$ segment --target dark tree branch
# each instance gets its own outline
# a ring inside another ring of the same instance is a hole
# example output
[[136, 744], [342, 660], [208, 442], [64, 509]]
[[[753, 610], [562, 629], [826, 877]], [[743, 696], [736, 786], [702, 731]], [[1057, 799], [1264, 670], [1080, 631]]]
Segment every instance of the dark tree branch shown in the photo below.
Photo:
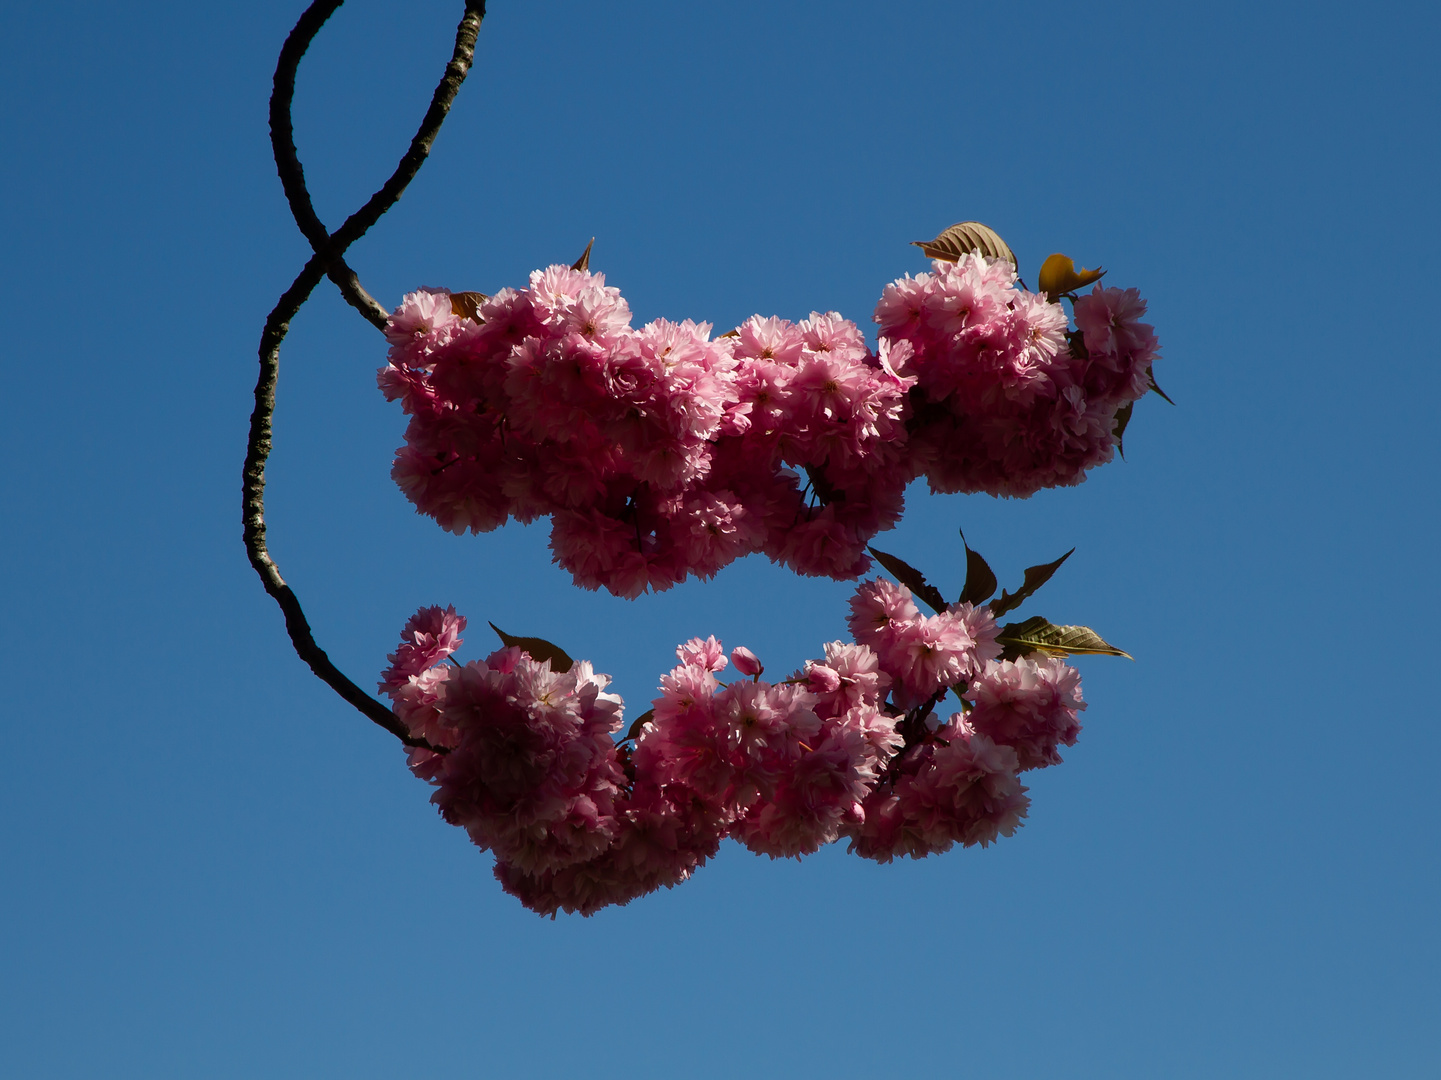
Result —
[[[279, 351], [293, 318], [331, 268], [343, 266], [342, 254], [396, 202], [427, 157], [429, 150], [472, 63], [476, 38], [484, 13], [484, 0], [466, 0], [465, 12], [457, 31], [454, 51], [424, 119], [406, 154], [381, 189], [334, 233], [327, 236], [267, 318], [259, 348], [260, 367], [243, 471], [243, 532], [247, 554], [265, 588], [281, 608], [294, 649], [310, 669], [356, 709], [410, 746], [444, 751], [411, 736], [391, 710], [358, 687], [338, 669], [316, 642], [297, 597], [285, 582], [267, 549], [264, 510], [265, 467], [271, 450]], [[284, 97], [283, 136], [277, 135], [277, 147], [288, 147], [294, 175], [287, 181], [285, 162], [277, 149], [277, 164], [302, 232], [309, 228], [305, 216], [323, 233], [305, 190], [289, 127], [289, 103], [296, 65], [316, 32], [343, 0], [318, 0], [305, 13], [283, 48], [295, 52], [288, 68], [284, 50], [276, 77], [276, 97]], [[287, 91], [282, 85], [282, 73], [288, 70]], [[277, 118], [272, 98], [272, 124]]]
[[485, 0], [465, 0], [465, 13], [457, 29], [453, 55], [433, 95], [431, 104], [409, 148], [390, 177], [362, 208], [350, 216], [330, 238], [331, 250], [340, 255], [367, 231], [401, 196], [428, 156], [430, 149], [473, 62], [475, 42], [485, 11]]
[[283, 579], [267, 548], [264, 509], [265, 466], [272, 446], [272, 427], [280, 345], [289, 330], [289, 323], [324, 276], [323, 261], [318, 254], [310, 260], [267, 318], [260, 345], [260, 375], [256, 385], [243, 478], [243, 526], [246, 551], [266, 590], [280, 606], [294, 650], [313, 672], [360, 712], [408, 745], [434, 749], [426, 741], [413, 738], [391, 709], [365, 692], [337, 669], [324, 650], [318, 646], [297, 597]]
[[[310, 44], [323, 25], [345, 0], [317, 0], [303, 14], [285, 41], [278, 59], [270, 102], [270, 128], [273, 154], [286, 197], [298, 227], [317, 253], [325, 251], [330, 243], [330, 234], [315, 212], [295, 146], [291, 112], [298, 66]], [[380, 330], [384, 330], [387, 322], [387, 312], [361, 285], [357, 275], [342, 257], [335, 256], [326, 272], [350, 305]]]

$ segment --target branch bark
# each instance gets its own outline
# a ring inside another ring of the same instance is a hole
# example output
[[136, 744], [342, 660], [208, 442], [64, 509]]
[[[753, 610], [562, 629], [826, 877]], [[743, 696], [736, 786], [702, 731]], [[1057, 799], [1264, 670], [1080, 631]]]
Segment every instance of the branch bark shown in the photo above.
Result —
[[[293, 216], [300, 230], [317, 253], [328, 250], [331, 235], [315, 212], [295, 145], [291, 112], [298, 66], [312, 41], [329, 18], [345, 0], [316, 0], [302, 15], [282, 46], [274, 76], [269, 114], [272, 149], [278, 173]], [[348, 303], [380, 330], [385, 330], [387, 312], [360, 284], [358, 274], [337, 254], [325, 269]]]
[[280, 606], [294, 650], [317, 676], [363, 714], [410, 746], [446, 752], [410, 735], [390, 709], [364, 691], [338, 669], [315, 640], [298, 598], [285, 582], [268, 551], [264, 510], [265, 469], [271, 450], [280, 347], [293, 319], [323, 277], [330, 275], [351, 303], [374, 323], [365, 301], [380, 311], [382, 328], [385, 314], [363, 289], [343, 259], [344, 252], [393, 206], [422, 165], [473, 62], [475, 41], [486, 10], [484, 0], [468, 0], [457, 31], [453, 53], [411, 145], [386, 183], [334, 233], [326, 233], [312, 207], [295, 151], [289, 113], [296, 68], [311, 40], [343, 0], [317, 0], [305, 12], [283, 46], [271, 106], [272, 133], [280, 175], [298, 224], [317, 251], [267, 317], [259, 348], [260, 371], [255, 390], [242, 482], [243, 535], [248, 557], [267, 591]]

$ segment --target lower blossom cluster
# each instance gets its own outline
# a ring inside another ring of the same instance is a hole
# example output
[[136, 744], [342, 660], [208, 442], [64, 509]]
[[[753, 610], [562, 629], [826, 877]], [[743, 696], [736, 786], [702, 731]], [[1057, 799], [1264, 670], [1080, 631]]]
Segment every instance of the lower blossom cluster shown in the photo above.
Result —
[[505, 289], [490, 297], [425, 289], [408, 295], [387, 324], [390, 354], [379, 384], [411, 417], [391, 474], [418, 510], [457, 534], [550, 516], [553, 557], [583, 586], [630, 597], [715, 573], [736, 558], [759, 551], [801, 574], [851, 579], [866, 573], [868, 540], [900, 519], [906, 484], [924, 474], [934, 490], [1026, 495], [1042, 487], [1079, 483], [1087, 469], [1112, 457], [1118, 413], [1147, 390], [1157, 343], [1136, 290], [1101, 289], [1076, 299], [1074, 333], [1060, 304], [1020, 288], [1011, 263], [969, 255], [888, 285], [876, 309], [879, 343], [872, 351], [857, 325], [832, 311], [797, 322], [756, 316], [714, 340], [708, 323], [655, 321], [635, 330], [626, 301], [600, 274], [558, 266], [534, 272], [525, 290]]
[[[496, 857], [495, 874], [505, 889], [539, 914], [596, 911], [684, 881], [729, 838], [772, 858], [804, 856], [844, 837], [855, 854], [882, 862], [943, 852], [956, 844], [985, 846], [1019, 827], [1029, 804], [1019, 772], [1060, 762], [1058, 747], [1075, 744], [1083, 702], [1078, 673], [1060, 660], [1031, 656], [1002, 661], [990, 611], [961, 603], [931, 618], [920, 615], [907, 588], [879, 580], [862, 583], [851, 603], [852, 642], [835, 641], [791, 677], [770, 683], [758, 658], [744, 647], [726, 654], [716, 638], [693, 639], [677, 648], [678, 665], [663, 677], [652, 710], [621, 739], [623, 703], [585, 660], [563, 671], [514, 645], [462, 666], [451, 658], [467, 622], [451, 608], [423, 608], [408, 621], [379, 686], [413, 738], [428, 745], [410, 751], [410, 769], [436, 787], [432, 799], [443, 817]], [[964, 708], [943, 722], [933, 710], [951, 692]], [[739, 676], [728, 682], [718, 677], [730, 665]]]

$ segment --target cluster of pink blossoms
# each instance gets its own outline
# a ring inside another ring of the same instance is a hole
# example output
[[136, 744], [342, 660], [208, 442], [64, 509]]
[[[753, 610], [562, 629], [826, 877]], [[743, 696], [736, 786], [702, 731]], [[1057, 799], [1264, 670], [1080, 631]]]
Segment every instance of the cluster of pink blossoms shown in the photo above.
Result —
[[[622, 701], [605, 691], [609, 680], [582, 660], [563, 673], [514, 646], [462, 666], [449, 661], [466, 623], [452, 608], [424, 608], [408, 621], [380, 685], [410, 733], [436, 749], [411, 750], [410, 768], [437, 788], [432, 799], [446, 820], [465, 829], [478, 847], [496, 854], [495, 873], [505, 889], [540, 914], [595, 911], [686, 880], [728, 837], [771, 857], [800, 857], [844, 837], [854, 853], [883, 862], [991, 842], [1015, 831], [1029, 806], [1019, 772], [1060, 762], [1057, 747], [1075, 744], [1083, 704], [1077, 671], [1058, 660], [1033, 657], [1001, 660], [991, 611], [961, 603], [933, 617], [921, 616], [908, 589], [881, 580], [862, 583], [851, 603], [852, 643], [832, 642], [800, 671], [778, 683], [764, 682], [761, 662], [744, 647], [730, 652], [738, 680], [722, 682], [728, 659], [715, 638], [691, 640], [677, 649], [679, 664], [664, 677], [652, 711], [621, 741]], [[933, 709], [953, 690], [967, 706], [943, 723]]]
[[867, 568], [866, 542], [899, 517], [904, 482], [897, 445], [903, 441], [907, 382], [869, 351], [857, 326], [831, 313], [799, 322], [752, 318], [733, 336], [712, 341], [709, 324], [653, 322], [635, 331], [624, 299], [597, 274], [553, 266], [533, 274], [527, 290], [505, 290], [479, 304], [476, 320], [456, 313], [449, 293], [411, 293], [389, 323], [390, 361], [379, 377], [387, 396], [400, 399], [412, 417], [392, 474], [419, 509], [453, 532], [492, 530], [512, 517], [525, 522], [550, 514], [554, 557], [580, 585], [628, 596], [667, 588], [693, 574], [707, 578], [738, 557], [761, 550], [802, 574], [853, 577]]
[[582, 585], [628, 597], [668, 588], [691, 575], [709, 577], [741, 555], [760, 552], [800, 573], [848, 580], [868, 570], [867, 542], [900, 518], [906, 484], [924, 474], [935, 490], [1024, 495], [1046, 486], [1079, 483], [1087, 469], [1113, 456], [1117, 412], [1146, 391], [1157, 344], [1136, 290], [1097, 289], [1075, 301], [1076, 334], [1059, 304], [1018, 288], [1012, 264], [968, 255], [887, 287], [875, 312], [881, 337], [874, 353], [855, 324], [831, 312], [796, 323], [757, 316], [714, 341], [707, 323], [655, 321], [635, 331], [625, 300], [598, 274], [556, 266], [533, 273], [526, 290], [506, 289], [473, 305], [440, 290], [411, 293], [389, 321], [390, 355], [379, 384], [411, 417], [392, 475], [419, 510], [457, 534], [551, 516], [553, 557]]
[[885, 288], [874, 315], [882, 337], [897, 354], [902, 343], [910, 346], [907, 362], [896, 365], [898, 373], [916, 379], [916, 409], [910, 420], [910, 450], [916, 474], [925, 474], [933, 490], [1025, 497], [1043, 488], [1078, 484], [1091, 467], [1111, 461], [1118, 438], [1115, 434], [1118, 412], [1148, 392], [1158, 345], [1152, 326], [1139, 321], [1147, 307], [1136, 290], [1096, 287], [1073, 304], [1078, 331], [1070, 334], [1063, 307], [1017, 287], [1012, 263], [967, 255], [955, 263], [935, 261], [932, 273], [900, 279]]

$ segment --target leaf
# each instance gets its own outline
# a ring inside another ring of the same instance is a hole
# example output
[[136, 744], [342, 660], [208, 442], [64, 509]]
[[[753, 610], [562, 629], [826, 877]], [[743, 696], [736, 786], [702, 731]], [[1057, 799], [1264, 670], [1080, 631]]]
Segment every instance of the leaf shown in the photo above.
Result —
[[1057, 253], [1049, 256], [1042, 265], [1039, 275], [1039, 287], [1041, 292], [1046, 293], [1051, 300], [1056, 300], [1061, 294], [1073, 292], [1100, 279], [1105, 273], [1103, 269], [1077, 271], [1071, 258], [1063, 254]]
[[472, 291], [449, 294], [452, 313], [458, 317], [465, 318], [477, 323], [483, 322], [479, 309], [481, 304], [489, 298], [486, 294]]
[[980, 606], [993, 595], [998, 583], [996, 576], [980, 554], [969, 548], [962, 531], [961, 535], [967, 556], [967, 571], [965, 583], [958, 602], [963, 603], [969, 602], [974, 606]]
[[1122, 406], [1116, 413], [1113, 434], [1117, 441], [1117, 447], [1124, 461], [1123, 435], [1131, 419], [1135, 402], [1131, 401]]
[[731, 338], [740, 336], [740, 332], [738, 328], [731, 330], [719, 335], [719, 338]]
[[529, 654], [536, 662], [550, 661], [552, 670], [558, 673], [568, 672], [574, 666], [574, 660], [560, 647], [544, 639], [509, 635], [491, 623], [490, 625], [507, 647], [519, 647]]
[[884, 568], [902, 584], [908, 587], [915, 596], [923, 601], [938, 613], [945, 612], [947, 605], [939, 589], [927, 582], [923, 574], [899, 558], [869, 546], [869, 551]]
[[1036, 616], [1019, 623], [1011, 623], [1001, 628], [996, 640], [1004, 646], [1001, 658], [1013, 660], [1028, 653], [1037, 651], [1056, 656], [1066, 656], [1072, 654], [1108, 655], [1135, 659], [1127, 653], [1110, 645], [1091, 629], [1084, 626], [1059, 626], [1049, 623], [1044, 617]]
[[654, 718], [654, 709], [650, 709], [636, 718], [628, 730], [622, 742], [634, 740], [638, 738], [644, 725]]
[[595, 237], [592, 237], [581, 257], [570, 268], [576, 271], [587, 271], [589, 266], [589, 260]]
[[823, 504], [828, 504], [845, 501], [844, 492], [837, 490], [829, 481], [822, 472], [815, 467], [806, 464], [804, 469], [811, 488], [819, 497]]
[[1019, 606], [1046, 583], [1075, 550], [1074, 547], [1058, 559], [1051, 563], [1025, 568], [1022, 586], [1014, 595], [1003, 590], [1000, 598], [991, 604], [992, 614], [997, 617]]
[[1175, 402], [1159, 387], [1154, 377], [1154, 372], [1148, 373], [1150, 390], [1156, 393], [1169, 403], [1174, 406]]
[[967, 253], [975, 253], [994, 258], [1003, 258], [1018, 267], [1017, 259], [1011, 249], [995, 231], [981, 223], [972, 221], [958, 223], [948, 228], [931, 241], [914, 241], [911, 245], [920, 247], [928, 257], [953, 262], [959, 261], [960, 256]]

